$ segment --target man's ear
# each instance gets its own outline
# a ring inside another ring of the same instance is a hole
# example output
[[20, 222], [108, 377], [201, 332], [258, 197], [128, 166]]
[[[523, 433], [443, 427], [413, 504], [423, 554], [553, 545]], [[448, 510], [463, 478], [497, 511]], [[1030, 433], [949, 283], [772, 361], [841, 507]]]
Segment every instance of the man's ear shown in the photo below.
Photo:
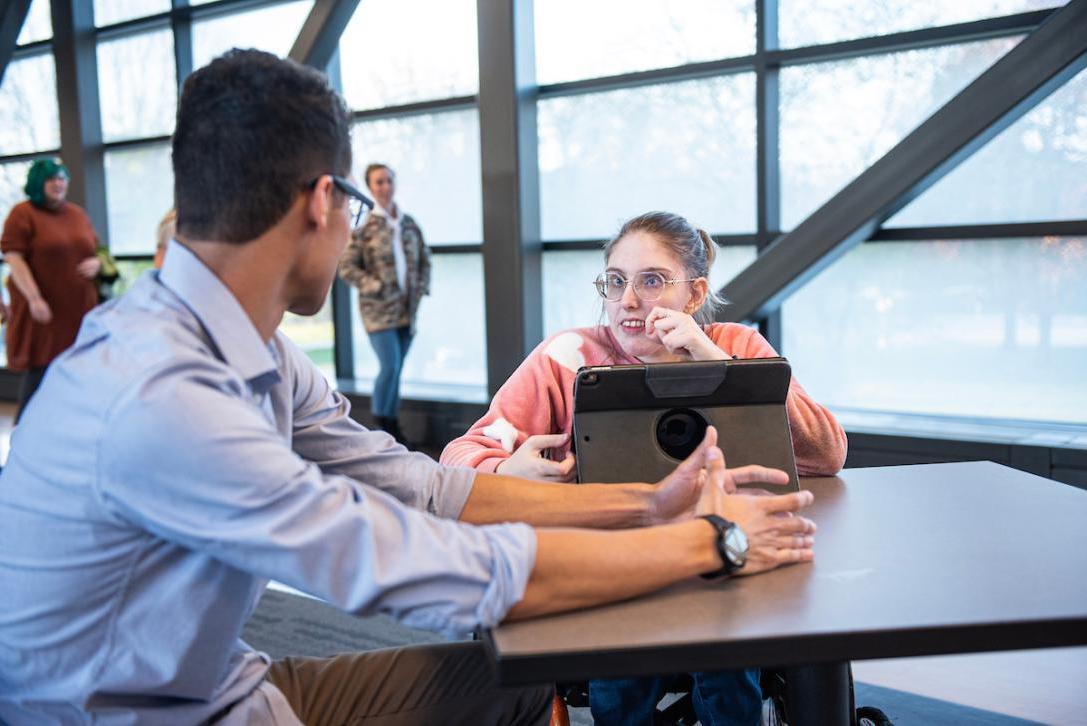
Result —
[[704, 277], [699, 277], [690, 283], [690, 288], [692, 296], [685, 307], [685, 312], [692, 314], [701, 308], [708, 296], [709, 292], [709, 285], [708, 280]]
[[308, 196], [308, 201], [306, 205], [306, 221], [320, 228], [327, 226], [329, 221], [329, 214], [333, 205], [333, 184], [330, 176], [322, 175], [317, 181], [312, 191]]

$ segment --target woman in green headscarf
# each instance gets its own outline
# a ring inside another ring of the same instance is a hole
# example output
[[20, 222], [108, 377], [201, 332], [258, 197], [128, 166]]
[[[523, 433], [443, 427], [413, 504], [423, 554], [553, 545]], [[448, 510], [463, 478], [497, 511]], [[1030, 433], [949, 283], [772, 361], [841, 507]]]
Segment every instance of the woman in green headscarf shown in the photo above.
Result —
[[98, 301], [95, 279], [102, 266], [96, 254], [98, 240], [89, 218], [82, 208], [66, 200], [69, 175], [67, 169], [59, 159], [39, 159], [31, 165], [24, 189], [29, 199], [14, 206], [4, 224], [0, 246], [11, 273], [8, 283], [11, 301], [10, 318], [6, 333], [8, 368], [26, 373], [19, 399], [16, 420], [40, 383], [48, 364], [74, 341], [83, 317]]

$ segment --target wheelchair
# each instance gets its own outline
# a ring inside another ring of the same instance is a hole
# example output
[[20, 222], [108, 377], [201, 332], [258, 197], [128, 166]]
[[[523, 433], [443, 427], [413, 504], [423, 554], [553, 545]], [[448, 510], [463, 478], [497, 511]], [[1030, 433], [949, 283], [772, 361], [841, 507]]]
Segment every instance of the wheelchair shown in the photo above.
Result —
[[[761, 671], [760, 682], [764, 702], [763, 722], [771, 726], [788, 726], [810, 720], [799, 714], [790, 714], [789, 706], [803, 701], [812, 690], [821, 688], [823, 684], [811, 678], [810, 673], [804, 669], [767, 668]], [[654, 726], [691, 726], [698, 723], [691, 694], [693, 682], [689, 674], [677, 674], [667, 686], [654, 715]], [[568, 708], [589, 707], [588, 682], [556, 683], [556, 694], [552, 712], [551, 726], [569, 726]], [[850, 726], [893, 726], [893, 722], [880, 709], [869, 706], [856, 707], [855, 703], [852, 671], [849, 664], [844, 664], [848, 675], [848, 711], [851, 715]]]

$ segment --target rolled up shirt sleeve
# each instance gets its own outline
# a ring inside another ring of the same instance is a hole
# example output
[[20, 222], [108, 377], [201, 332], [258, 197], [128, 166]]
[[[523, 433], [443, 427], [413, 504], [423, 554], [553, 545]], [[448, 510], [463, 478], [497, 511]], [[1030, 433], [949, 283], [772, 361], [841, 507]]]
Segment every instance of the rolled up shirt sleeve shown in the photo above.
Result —
[[[162, 539], [259, 576], [280, 581], [358, 614], [384, 612], [411, 626], [453, 634], [496, 624], [523, 596], [535, 559], [536, 540], [533, 530], [522, 523], [475, 527], [435, 516], [448, 507], [437, 504], [414, 510], [398, 496], [405, 477], [416, 476], [424, 498], [442, 499], [428, 490], [442, 489], [447, 480], [468, 492], [472, 472], [446, 472], [435, 464], [428, 465], [386, 443], [355, 458], [347, 453], [353, 436], [339, 413], [310, 411], [298, 422], [305, 451], [307, 437], [331, 439], [328, 453], [316, 463], [291, 450], [245, 382], [227, 368], [199, 359], [181, 362], [130, 387], [106, 413], [112, 435], [104, 439], [97, 456], [96, 496], [111, 515], [147, 530]], [[152, 438], [142, 434], [150, 429], [161, 433]]]

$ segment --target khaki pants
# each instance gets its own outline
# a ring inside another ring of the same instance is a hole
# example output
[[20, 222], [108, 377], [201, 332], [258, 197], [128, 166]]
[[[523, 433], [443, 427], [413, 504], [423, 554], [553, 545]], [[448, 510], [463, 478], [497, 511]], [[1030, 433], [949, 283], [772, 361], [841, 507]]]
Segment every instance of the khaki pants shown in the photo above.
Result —
[[505, 690], [498, 686], [483, 646], [479, 641], [388, 649], [323, 658], [292, 657], [274, 662], [266, 678], [283, 693], [298, 717], [308, 726], [351, 724], [375, 724], [381, 726], [424, 724], [488, 724], [542, 725], [548, 723], [554, 690], [552, 686]]

